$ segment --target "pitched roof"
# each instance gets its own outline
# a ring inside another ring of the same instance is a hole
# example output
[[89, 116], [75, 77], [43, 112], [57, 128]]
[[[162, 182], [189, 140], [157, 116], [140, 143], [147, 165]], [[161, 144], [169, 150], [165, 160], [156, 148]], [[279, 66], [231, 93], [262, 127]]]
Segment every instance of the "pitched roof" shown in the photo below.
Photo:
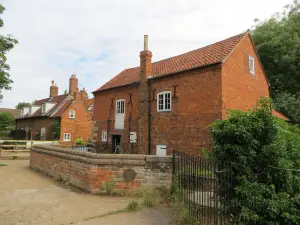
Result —
[[93, 115], [93, 110], [94, 102], [94, 98], [90, 98], [92, 99], [87, 99], [83, 101], [83, 104], [87, 110], [90, 114], [92, 117]]
[[50, 116], [53, 117], [58, 117], [62, 116], [62, 115], [69, 107], [72, 103], [73, 100], [68, 100], [66, 101], [62, 104], [60, 108], [58, 106], [57, 109], [58, 109], [55, 113], [54, 111], [53, 109], [54, 114]]
[[[53, 117], [52, 113], [53, 113], [61, 108], [63, 104], [67, 101], [63, 101], [68, 97], [68, 94], [62, 94], [64, 95], [59, 95], [54, 97], [42, 99], [34, 101], [35, 102], [31, 105], [38, 106], [40, 106], [40, 108], [35, 112], [32, 114], [27, 113], [26, 115], [18, 117], [18, 119], [29, 118], [43, 116], [48, 116], [52, 115]], [[55, 104], [52, 109], [45, 113], [47, 114], [42, 114], [42, 108], [41, 106], [46, 103], [47, 102], [51, 103], [55, 103]]]
[[281, 113], [277, 111], [273, 110], [272, 112], [273, 116], [274, 116], [281, 119], [288, 121], [289, 121], [289, 118], [287, 117]]
[[[224, 40], [207, 46], [199, 49], [188, 52], [183, 54], [159, 61], [152, 63], [152, 78], [160, 77], [165, 76], [176, 73], [215, 64], [220, 63], [229, 55], [234, 48], [239, 42], [247, 33], [243, 33]], [[112, 88], [124, 86], [130, 84], [139, 82], [139, 74], [140, 70], [139, 66], [134, 68], [126, 69], [113, 78], [105, 84], [95, 91], [96, 92]]]

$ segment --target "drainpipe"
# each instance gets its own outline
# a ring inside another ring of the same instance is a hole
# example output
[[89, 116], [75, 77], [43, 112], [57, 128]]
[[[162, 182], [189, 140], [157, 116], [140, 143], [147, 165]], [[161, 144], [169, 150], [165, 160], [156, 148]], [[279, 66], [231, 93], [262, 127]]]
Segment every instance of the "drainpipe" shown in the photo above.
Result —
[[151, 98], [152, 88], [152, 84], [151, 80], [148, 80], [149, 90], [149, 102], [148, 107], [149, 105], [148, 112], [148, 155], [151, 155], [151, 102], [152, 102]]

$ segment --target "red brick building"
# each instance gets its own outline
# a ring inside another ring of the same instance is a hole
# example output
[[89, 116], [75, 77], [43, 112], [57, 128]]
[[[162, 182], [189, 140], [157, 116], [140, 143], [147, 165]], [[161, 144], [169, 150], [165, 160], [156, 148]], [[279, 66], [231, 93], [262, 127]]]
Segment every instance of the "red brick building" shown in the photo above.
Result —
[[30, 107], [23, 108], [20, 115], [16, 120], [16, 129], [28, 130], [28, 139], [38, 140], [36, 139], [45, 140], [49, 140], [58, 139], [62, 142], [68, 143], [73, 142], [78, 138], [82, 138], [85, 142], [91, 137], [92, 131], [92, 115], [91, 115], [93, 103], [93, 99], [88, 99], [87, 94], [84, 88], [79, 91], [78, 88], [78, 80], [76, 75], [72, 75], [69, 81], [69, 92], [58, 96], [58, 88], [53, 80], [50, 89], [50, 93], [48, 98], [34, 101]]
[[114, 152], [120, 148], [124, 152], [165, 155], [172, 153], [173, 150], [184, 151], [195, 154], [199, 154], [201, 148], [209, 146], [210, 140], [208, 127], [214, 120], [227, 118], [226, 109], [236, 109], [247, 110], [251, 108], [261, 96], [269, 96], [269, 85], [249, 33], [247, 32], [187, 53], [156, 62], [152, 62], [152, 52], [148, 50], [148, 39], [146, 35], [144, 49], [140, 54], [140, 66], [124, 70], [94, 92], [94, 119], [93, 141], [100, 144], [100, 152]]

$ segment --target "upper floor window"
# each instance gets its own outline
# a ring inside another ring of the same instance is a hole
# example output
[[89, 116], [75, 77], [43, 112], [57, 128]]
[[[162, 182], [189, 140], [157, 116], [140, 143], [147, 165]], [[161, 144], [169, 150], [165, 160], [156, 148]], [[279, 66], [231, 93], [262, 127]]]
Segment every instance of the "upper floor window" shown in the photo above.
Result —
[[164, 91], [166, 92], [161, 92], [157, 94], [157, 110], [158, 112], [167, 111], [171, 111], [171, 92], [169, 91]]
[[69, 118], [73, 118], [71, 119], [75, 118], [75, 111], [74, 110], [70, 110], [69, 113]]
[[116, 103], [116, 113], [119, 114], [124, 114], [125, 112], [125, 100], [117, 100]]
[[255, 71], [254, 58], [250, 56], [249, 57], [249, 67], [250, 73], [251, 75], [255, 75]]

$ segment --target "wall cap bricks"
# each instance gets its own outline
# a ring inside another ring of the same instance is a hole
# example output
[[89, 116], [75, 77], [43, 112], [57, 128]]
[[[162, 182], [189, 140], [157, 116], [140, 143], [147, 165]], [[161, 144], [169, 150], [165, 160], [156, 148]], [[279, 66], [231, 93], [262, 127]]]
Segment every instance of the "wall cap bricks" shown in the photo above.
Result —
[[123, 165], [138, 166], [142, 166], [150, 163], [172, 163], [172, 156], [157, 156], [151, 155], [129, 154], [101, 154], [86, 152], [82, 152], [74, 150], [69, 149], [65, 149], [51, 145], [36, 145], [32, 147], [31, 151], [43, 154], [57, 157], [85, 163], [95, 165]]

